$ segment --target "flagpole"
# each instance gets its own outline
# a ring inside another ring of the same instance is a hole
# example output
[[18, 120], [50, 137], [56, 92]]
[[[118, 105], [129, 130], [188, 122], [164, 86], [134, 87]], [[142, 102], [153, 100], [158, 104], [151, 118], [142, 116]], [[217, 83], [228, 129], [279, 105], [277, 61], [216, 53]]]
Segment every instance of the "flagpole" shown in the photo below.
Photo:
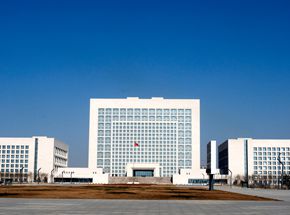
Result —
[[133, 154], [133, 160], [132, 171], [133, 175], [132, 173], [133, 179], [133, 185], [135, 183], [134, 168], [134, 164], [135, 154], [136, 156], [135, 151], [135, 147], [139, 147], [139, 144], [135, 141], [134, 140], [133, 151], [134, 149]]
[[134, 141], [133, 150], [133, 164], [132, 171], [133, 181], [133, 185], [134, 183], [134, 164], [135, 150], [135, 143]]

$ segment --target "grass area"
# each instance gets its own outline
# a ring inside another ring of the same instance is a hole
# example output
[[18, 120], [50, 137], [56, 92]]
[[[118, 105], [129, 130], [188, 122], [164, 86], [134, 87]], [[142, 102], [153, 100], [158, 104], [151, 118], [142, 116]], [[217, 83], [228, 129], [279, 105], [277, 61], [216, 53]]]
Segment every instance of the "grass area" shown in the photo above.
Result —
[[270, 199], [254, 196], [246, 195], [215, 190], [213, 191], [209, 191], [205, 188], [189, 187], [180, 187], [172, 185], [127, 185], [121, 184], [119, 185], [81, 185], [65, 186], [55, 185], [45, 186], [41, 185], [37, 186], [33, 185], [11, 186], [4, 186], [0, 187], [0, 198], [38, 198], [61, 199], [133, 199], [162, 200], [243, 200], [266, 201]]

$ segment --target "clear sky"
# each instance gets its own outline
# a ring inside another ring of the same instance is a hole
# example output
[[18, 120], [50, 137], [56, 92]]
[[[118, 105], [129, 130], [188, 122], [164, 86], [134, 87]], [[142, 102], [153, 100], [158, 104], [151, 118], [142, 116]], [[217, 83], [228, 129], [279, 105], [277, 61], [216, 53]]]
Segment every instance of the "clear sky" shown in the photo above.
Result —
[[168, 98], [201, 98], [201, 129], [202, 161], [205, 162], [205, 145], [211, 139], [216, 139], [219, 143], [228, 138], [244, 137], [265, 138], [290, 138], [290, 1], [264, 1], [192, 1], [153, 1], [149, 0], [131, 1], [28, 1], [0, 1], [0, 136], [21, 136], [44, 135], [55, 137], [70, 145], [70, 166], [87, 166], [87, 154], [90, 98], [123, 98], [129, 96], [135, 96], [146, 98], [157, 96]]

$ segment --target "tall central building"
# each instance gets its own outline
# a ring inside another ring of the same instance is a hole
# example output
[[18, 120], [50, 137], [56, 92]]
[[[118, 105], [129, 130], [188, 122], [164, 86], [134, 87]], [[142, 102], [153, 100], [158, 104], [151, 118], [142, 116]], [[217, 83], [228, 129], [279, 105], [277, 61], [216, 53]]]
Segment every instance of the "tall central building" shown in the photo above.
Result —
[[161, 98], [143, 99], [133, 97], [125, 99], [90, 99], [90, 106], [89, 155], [89, 168], [103, 168], [104, 172], [108, 173], [112, 176], [130, 176], [128, 168], [132, 168], [132, 175], [139, 176], [171, 176], [178, 173], [179, 169], [200, 169], [200, 101], [197, 99], [165, 99]]

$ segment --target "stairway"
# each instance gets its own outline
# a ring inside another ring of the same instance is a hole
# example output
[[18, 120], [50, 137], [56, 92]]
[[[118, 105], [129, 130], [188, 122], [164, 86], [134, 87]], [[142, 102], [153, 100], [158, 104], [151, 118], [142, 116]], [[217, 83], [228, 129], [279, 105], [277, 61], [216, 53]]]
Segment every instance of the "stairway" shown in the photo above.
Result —
[[129, 184], [135, 182], [133, 183], [144, 184], [172, 184], [171, 177], [109, 177], [109, 184]]

